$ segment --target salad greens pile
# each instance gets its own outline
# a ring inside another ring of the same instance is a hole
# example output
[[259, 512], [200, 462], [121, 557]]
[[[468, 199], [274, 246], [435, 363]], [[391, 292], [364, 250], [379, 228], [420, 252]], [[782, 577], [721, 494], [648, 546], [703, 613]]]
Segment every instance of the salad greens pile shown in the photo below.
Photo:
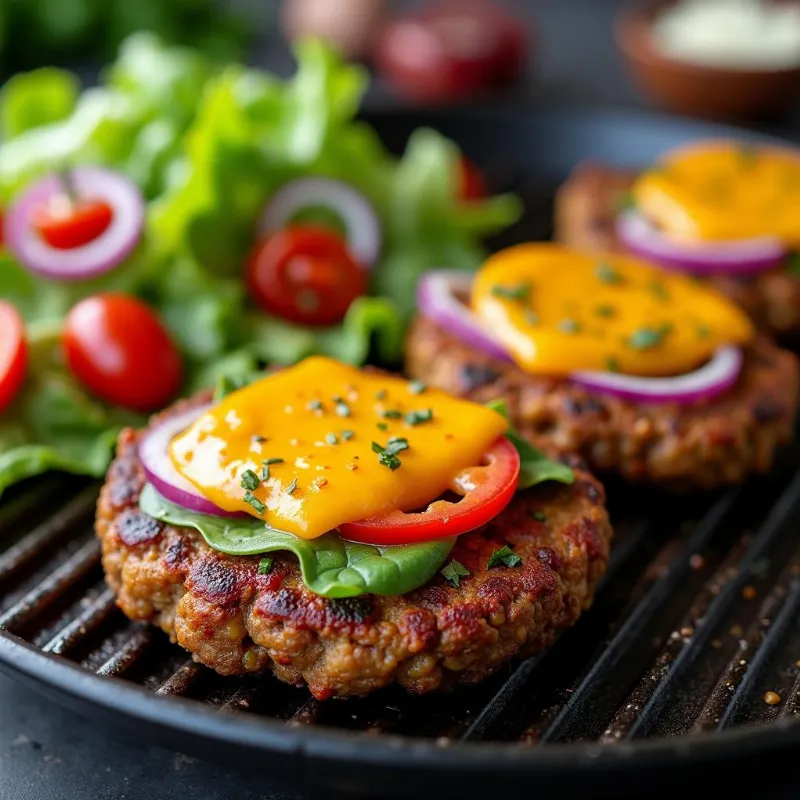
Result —
[[[390, 155], [369, 125], [355, 118], [368, 80], [364, 69], [348, 64], [319, 41], [299, 45], [297, 74], [287, 80], [241, 65], [220, 66], [201, 52], [165, 44], [154, 35], [143, 33], [128, 38], [97, 86], [81, 91], [73, 74], [49, 67], [13, 77], [0, 91], [0, 205], [4, 207], [31, 182], [56, 169], [93, 163], [124, 172], [140, 187], [147, 202], [147, 226], [139, 248], [119, 269], [89, 282], [59, 283], [31, 275], [6, 252], [0, 254], [0, 296], [16, 305], [29, 325], [56, 330], [78, 298], [100, 291], [118, 290], [136, 293], [158, 311], [185, 355], [187, 393], [228, 376], [242, 382], [267, 363], [291, 363], [317, 352], [359, 365], [372, 356], [388, 366], [400, 362], [404, 331], [414, 307], [414, 293], [419, 274], [432, 267], [476, 268], [485, 257], [480, 238], [516, 221], [520, 210], [516, 197], [504, 196], [466, 204], [457, 197], [460, 153], [454, 144], [432, 130], [417, 130], [401, 159]], [[275, 191], [291, 179], [322, 175], [349, 182], [373, 204], [383, 227], [383, 254], [372, 270], [370, 294], [354, 301], [341, 325], [323, 329], [302, 327], [265, 314], [251, 302], [241, 276], [259, 216]], [[50, 358], [33, 358], [28, 382], [40, 400], [35, 415], [23, 397], [0, 419], [0, 489], [52, 467], [101, 476], [109, 457], [112, 432], [135, 417], [97, 402], [67, 374], [55, 347]]]

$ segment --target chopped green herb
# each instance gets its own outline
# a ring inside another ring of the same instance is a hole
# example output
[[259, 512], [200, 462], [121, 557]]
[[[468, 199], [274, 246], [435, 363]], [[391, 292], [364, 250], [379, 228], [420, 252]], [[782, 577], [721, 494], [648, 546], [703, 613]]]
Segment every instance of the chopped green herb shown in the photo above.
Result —
[[698, 338], [703, 339], [708, 338], [711, 334], [711, 330], [709, 326], [704, 324], [700, 324], [696, 330]]
[[387, 409], [382, 412], [382, 417], [389, 419], [398, 419], [402, 417], [402, 413], [398, 410], [394, 409]]
[[648, 284], [648, 288], [652, 293], [655, 296], [660, 300], [666, 301], [669, 300], [670, 296], [666, 288], [662, 282], [657, 280], [653, 280]]
[[646, 350], [655, 347], [661, 343], [670, 330], [669, 326], [662, 326], [658, 329], [644, 326], [635, 331], [627, 340], [627, 344], [632, 348], [638, 350]]
[[336, 445], [339, 441], [338, 437], [333, 433], [328, 433], [325, 437], [326, 442], [331, 445]]
[[256, 512], [260, 515], [262, 515], [266, 509], [265, 505], [248, 490], [244, 495], [244, 501], [253, 507]]
[[251, 438], [251, 442], [259, 444], [264, 443], [267, 441], [267, 437], [266, 437], [259, 435], [253, 435]]
[[440, 571], [440, 574], [450, 583], [455, 587], [460, 587], [460, 582], [462, 577], [466, 577], [470, 575], [469, 570], [461, 563], [453, 559]]
[[336, 402], [335, 411], [338, 416], [343, 417], [349, 417], [351, 414], [351, 410], [349, 406], [340, 398]]
[[294, 478], [291, 483], [290, 483], [286, 489], [287, 494], [293, 494], [297, 487], [298, 483], [298, 479]]
[[416, 395], [421, 394], [427, 389], [426, 385], [422, 382], [418, 380], [414, 380], [409, 383], [409, 390], [411, 393]]
[[609, 318], [614, 316], [616, 312], [614, 307], [610, 305], [604, 304], [596, 307], [595, 312], [596, 315], [603, 318]]
[[490, 556], [487, 567], [489, 569], [502, 566], [511, 567], [520, 566], [523, 562], [522, 558], [513, 552], [513, 551], [507, 544], [496, 550]]
[[307, 406], [308, 410], [315, 411], [322, 411], [324, 408], [323, 404], [320, 400], [316, 399], [309, 402]]
[[401, 462], [394, 452], [391, 452], [378, 443], [373, 441], [371, 446], [373, 451], [378, 454], [379, 463], [394, 471], [401, 466]]
[[390, 437], [385, 451], [391, 455], [395, 455], [398, 453], [409, 449], [408, 439], [401, 437]]
[[539, 510], [532, 512], [531, 516], [538, 521], [543, 522], [547, 521], [547, 517], [545, 513]]
[[344, 441], [348, 441], [352, 439], [355, 435], [354, 431], [348, 429], [341, 431], [341, 436]]
[[262, 461], [262, 464], [268, 466], [270, 465], [284, 463], [284, 458], [269, 458]]
[[260, 482], [256, 473], [249, 469], [242, 471], [240, 483], [243, 489], [252, 490], [258, 488]]
[[268, 465], [263, 465], [261, 472], [261, 480], [266, 481], [270, 479], [270, 469]]
[[491, 294], [495, 297], [509, 300], [522, 301], [528, 299], [532, 286], [528, 283], [520, 283], [520, 284], [504, 286], [505, 285], [494, 285], [491, 289]]
[[620, 367], [619, 363], [617, 359], [613, 357], [609, 357], [606, 359], [605, 366], [607, 371], [616, 373], [620, 371]]
[[560, 321], [557, 328], [562, 332], [568, 334], [576, 334], [580, 329], [580, 322], [570, 318], [565, 318]]
[[604, 262], [602, 262], [596, 265], [595, 273], [597, 277], [602, 283], [609, 284], [621, 284], [623, 280], [622, 274], [609, 264]]
[[387, 395], [387, 391], [384, 389], [382, 389], [377, 392], [375, 396], [377, 400], [381, 400], [385, 399]]
[[388, 428], [388, 424], [384, 422], [379, 422], [376, 427], [382, 431], [386, 431]]
[[411, 426], [415, 426], [422, 423], [431, 421], [433, 417], [433, 411], [430, 409], [418, 410], [412, 411], [406, 414], [404, 419], [407, 424]]
[[272, 557], [264, 557], [260, 559], [257, 570], [257, 574], [262, 575], [268, 574], [272, 571], [274, 560]]

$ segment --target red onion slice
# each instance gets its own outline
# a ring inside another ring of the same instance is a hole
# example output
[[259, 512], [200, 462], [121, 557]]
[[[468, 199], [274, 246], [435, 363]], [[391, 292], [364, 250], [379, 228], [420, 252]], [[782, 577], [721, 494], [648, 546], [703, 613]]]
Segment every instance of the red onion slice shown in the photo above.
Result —
[[220, 508], [200, 494], [196, 488], [176, 470], [168, 454], [168, 446], [173, 438], [188, 428], [196, 419], [210, 408], [210, 404], [194, 408], [170, 417], [148, 431], [139, 446], [139, 457], [148, 480], [166, 500], [197, 513], [228, 517], [245, 517], [245, 513], [227, 511]]
[[771, 237], [760, 237], [735, 241], [691, 243], [675, 242], [656, 228], [642, 213], [634, 209], [621, 213], [616, 220], [616, 231], [620, 240], [630, 252], [667, 268], [700, 275], [739, 275], [759, 273], [779, 266], [786, 257], [788, 250], [779, 239]]
[[417, 304], [421, 314], [452, 334], [462, 342], [492, 357], [505, 362], [513, 362], [503, 346], [491, 337], [478, 318], [464, 301], [469, 297], [474, 276], [472, 272], [461, 270], [432, 270], [421, 276], [417, 291]]
[[113, 216], [109, 227], [96, 239], [83, 246], [69, 250], [53, 248], [37, 234], [30, 221], [32, 210], [46, 203], [55, 195], [63, 194], [63, 187], [58, 178], [52, 175], [44, 178], [17, 198], [9, 210], [5, 222], [5, 238], [7, 246], [20, 262], [30, 271], [48, 278], [65, 281], [89, 279], [109, 272], [117, 267], [134, 251], [142, 236], [145, 216], [144, 201], [138, 187], [122, 174], [101, 168], [84, 166], [70, 170], [71, 181], [79, 198], [106, 201], [111, 207]]
[[626, 375], [609, 372], [575, 372], [570, 375], [570, 380], [590, 390], [616, 396], [631, 401], [649, 403], [665, 403], [672, 402], [687, 404], [710, 399], [727, 391], [735, 385], [742, 368], [743, 356], [740, 347], [726, 346], [719, 349], [707, 363], [693, 372], [671, 377], [649, 377]]
[[381, 249], [381, 226], [378, 216], [367, 199], [353, 187], [341, 181], [320, 177], [296, 179], [284, 185], [275, 193], [265, 209], [258, 227], [261, 233], [269, 235], [285, 227], [298, 212], [309, 207], [326, 207], [344, 222], [348, 249], [353, 259], [366, 268], [370, 268], [378, 259]]

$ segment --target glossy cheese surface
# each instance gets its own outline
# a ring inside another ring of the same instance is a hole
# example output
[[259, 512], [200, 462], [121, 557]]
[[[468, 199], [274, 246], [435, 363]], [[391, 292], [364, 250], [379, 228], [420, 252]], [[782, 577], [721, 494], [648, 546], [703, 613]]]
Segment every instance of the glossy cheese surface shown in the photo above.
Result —
[[274, 527], [308, 539], [318, 537], [342, 524], [396, 509], [408, 511], [423, 507], [441, 495], [461, 471], [480, 462], [483, 453], [507, 428], [506, 420], [494, 410], [392, 376], [357, 369], [323, 357], [310, 357], [296, 366], [265, 377], [227, 396], [170, 443], [170, 456], [176, 468], [209, 500], [228, 511], [245, 511]]
[[666, 233], [685, 241], [737, 240], [764, 236], [777, 237], [792, 248], [800, 247], [800, 151], [775, 147], [757, 147], [734, 142], [714, 141], [683, 148], [666, 155], [653, 167], [640, 175], [632, 189], [633, 199], [637, 207]]
[[640, 375], [676, 375], [690, 371], [709, 358], [720, 345], [746, 342], [753, 336], [753, 327], [747, 316], [719, 293], [692, 278], [658, 269], [642, 261], [626, 256], [581, 253], [556, 244], [523, 244], [491, 256], [474, 280], [471, 303], [474, 311], [520, 366], [531, 373], [565, 375], [582, 370], [616, 371]]

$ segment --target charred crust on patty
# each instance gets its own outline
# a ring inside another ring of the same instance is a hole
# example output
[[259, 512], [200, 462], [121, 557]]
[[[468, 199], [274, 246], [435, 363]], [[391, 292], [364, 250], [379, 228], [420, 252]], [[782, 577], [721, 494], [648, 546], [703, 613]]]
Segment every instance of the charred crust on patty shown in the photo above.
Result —
[[136, 509], [127, 508], [121, 513], [115, 522], [115, 532], [120, 541], [128, 547], [133, 547], [151, 542], [159, 538], [163, 532], [164, 526], [158, 521], [142, 513]]
[[[415, 694], [482, 680], [513, 657], [533, 654], [545, 648], [591, 604], [595, 586], [606, 566], [611, 534], [600, 484], [580, 470], [572, 486], [549, 484], [517, 496], [505, 512], [482, 529], [460, 537], [451, 557], [464, 561], [471, 573], [455, 588], [438, 573], [428, 584], [402, 597], [369, 596], [331, 601], [306, 589], [294, 556], [273, 552], [273, 568], [268, 575], [258, 575], [259, 556], [231, 557], [211, 550], [197, 531], [162, 524], [158, 537], [130, 546], [118, 534], [121, 519], [138, 514], [138, 495], [145, 482], [137, 451], [141, 434], [127, 429], [119, 436], [118, 451], [101, 492], [96, 523], [108, 583], [116, 593], [118, 606], [132, 619], [151, 621], [194, 655], [195, 659], [226, 675], [272, 670], [283, 682], [308, 686], [316, 699], [360, 695], [396, 682]], [[492, 551], [507, 544], [522, 558], [521, 566], [486, 569]], [[152, 422], [208, 401], [208, 392], [177, 404]], [[594, 531], [598, 541], [593, 541], [585, 531]], [[546, 515], [546, 523], [532, 517]]]
[[[574, 248], [602, 251], [619, 251], [623, 249], [618, 240], [615, 231], [616, 217], [622, 200], [630, 189], [637, 173], [592, 161], [578, 165], [556, 194], [555, 205], [555, 239]], [[750, 276], [715, 276], [708, 281], [748, 313], [763, 330], [781, 336], [797, 337], [800, 333], [800, 278], [783, 267]]]

